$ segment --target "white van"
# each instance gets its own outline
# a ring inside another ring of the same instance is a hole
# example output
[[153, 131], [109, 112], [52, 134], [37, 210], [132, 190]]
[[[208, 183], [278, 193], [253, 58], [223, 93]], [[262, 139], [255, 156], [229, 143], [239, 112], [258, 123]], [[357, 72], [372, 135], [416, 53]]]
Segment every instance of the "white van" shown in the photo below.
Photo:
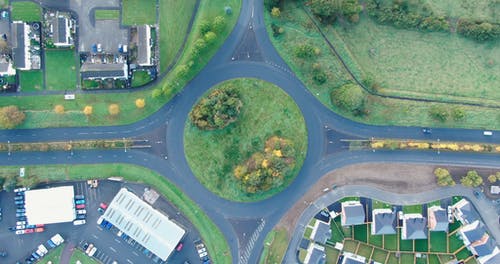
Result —
[[493, 132], [491, 131], [484, 131], [483, 134], [485, 136], [492, 136], [493, 134]]

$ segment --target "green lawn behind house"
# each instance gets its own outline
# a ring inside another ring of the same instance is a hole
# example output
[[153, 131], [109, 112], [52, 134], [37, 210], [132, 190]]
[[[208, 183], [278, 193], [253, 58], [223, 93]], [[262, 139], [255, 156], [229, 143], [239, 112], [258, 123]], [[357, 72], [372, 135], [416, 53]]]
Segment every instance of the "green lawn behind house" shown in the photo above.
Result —
[[[201, 130], [196, 127], [188, 120], [185, 127], [184, 144], [187, 160], [193, 172], [203, 185], [216, 194], [227, 199], [242, 201], [253, 201], [266, 198], [284, 189], [295, 177], [299, 171], [305, 157], [307, 145], [307, 133], [301, 112], [293, 100], [285, 93], [275, 85], [256, 79], [235, 79], [218, 85], [212, 89], [225, 89], [233, 86], [239, 93], [243, 104], [237, 121], [223, 129], [210, 131]], [[250, 194], [242, 190], [237, 179], [233, 175], [233, 169], [244, 162], [254, 153], [263, 151], [265, 141], [270, 137], [275, 135], [290, 140], [296, 154], [294, 167], [289, 175], [285, 175], [283, 184], [264, 192]]]
[[40, 70], [33, 70], [31, 71], [18, 71], [19, 77], [19, 83], [22, 92], [25, 92], [38, 91], [42, 90], [43, 82], [43, 72]]
[[[198, 205], [164, 176], [143, 167], [126, 164], [114, 163], [111, 164], [70, 165], [22, 166], [26, 168], [26, 175], [23, 180], [33, 179], [43, 182], [77, 180], [85, 180], [94, 178], [123, 177], [126, 181], [142, 183], [153, 187], [162, 195], [174, 205], [190, 220], [200, 233], [203, 240], [214, 263], [231, 263], [231, 254], [227, 243], [223, 235], [217, 227]], [[5, 176], [14, 175], [18, 175], [20, 166], [5, 166], [0, 168], [0, 175]]]
[[[149, 24], [151, 25], [156, 23], [156, 0], [122, 0], [122, 24], [127, 25], [134, 25]], [[172, 20], [168, 22], [174, 24], [179, 21]]]
[[72, 90], [76, 89], [77, 78], [77, 74], [76, 55], [75, 50], [71, 49], [52, 49], [45, 52], [45, 74], [47, 89], [50, 90]]
[[33, 2], [29, 1], [17, 1], [11, 3], [12, 12], [11, 15], [12, 21], [23, 21], [28, 22], [41, 21], [41, 16], [42, 12], [41, 7], [37, 4]]
[[108, 10], [98, 9], [96, 10], [95, 11], [95, 19], [98, 20], [118, 20], [120, 16], [120, 11], [118, 10]]
[[147, 70], [137, 70], [133, 72], [132, 79], [132, 84], [131, 82], [132, 87], [138, 87], [146, 84], [150, 82], [151, 81], [151, 77], [149, 74]]

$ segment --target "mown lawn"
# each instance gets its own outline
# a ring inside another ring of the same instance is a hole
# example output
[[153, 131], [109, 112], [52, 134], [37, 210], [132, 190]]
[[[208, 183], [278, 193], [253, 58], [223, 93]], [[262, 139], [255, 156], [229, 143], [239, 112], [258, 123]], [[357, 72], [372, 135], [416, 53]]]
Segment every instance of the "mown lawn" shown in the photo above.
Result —
[[264, 242], [264, 249], [261, 256], [259, 263], [262, 264], [270, 264], [281, 263], [287, 248], [289, 240], [287, 230], [282, 228], [278, 229], [275, 228], [268, 234]]
[[71, 257], [69, 264], [76, 264], [77, 262], [78, 261], [83, 264], [97, 264], [100, 262], [98, 262], [92, 258], [89, 257], [84, 253], [78, 249], [75, 249]]
[[[239, 93], [243, 105], [237, 121], [221, 130], [206, 131], [198, 129], [188, 120], [185, 127], [184, 144], [187, 160], [193, 172], [203, 185], [216, 194], [227, 199], [241, 201], [253, 201], [266, 198], [284, 189], [295, 177], [298, 173], [305, 157], [307, 145], [307, 133], [303, 117], [299, 109], [293, 100], [279, 88], [270, 83], [255, 79], [235, 79], [218, 85], [212, 89], [223, 89], [227, 87], [234, 87]], [[233, 175], [233, 170], [236, 166], [245, 162], [254, 152], [263, 152], [265, 141], [274, 134], [289, 140], [296, 154], [294, 167], [290, 174], [285, 176], [282, 184], [267, 191], [250, 194], [240, 188], [239, 182]]]
[[[431, 118], [428, 112], [431, 108], [441, 104], [435, 103], [420, 102], [382, 98], [368, 95], [365, 107], [368, 111], [367, 115], [355, 117], [352, 113], [341, 110], [331, 102], [331, 92], [336, 88], [348, 82], [352, 81], [340, 64], [338, 58], [333, 55], [312, 22], [306, 15], [300, 6], [293, 1], [286, 1], [279, 18], [272, 18], [268, 12], [265, 13], [266, 22], [271, 40], [279, 53], [310, 91], [327, 107], [339, 114], [362, 123], [381, 125], [449, 127], [475, 128], [482, 129], [500, 129], [500, 113], [495, 109], [482, 107], [460, 106], [465, 113], [465, 118], [456, 122], [450, 118], [445, 122], [437, 121]], [[320, 54], [312, 59], [298, 59], [293, 52], [298, 45], [306, 43], [318, 49]], [[313, 81], [313, 69], [315, 64], [328, 74], [328, 81], [321, 85]], [[498, 69], [494, 74], [485, 76], [482, 72], [475, 77], [464, 73], [465, 78], [483, 78], [484, 82], [498, 83]], [[450, 72], [437, 77], [426, 79], [423, 85], [428, 89], [427, 82], [440, 82], [440, 78], [445, 78], [452, 83], [459, 79], [449, 75], [457, 74]], [[359, 66], [357, 61], [346, 58], [346, 62], [355, 73], [361, 75], [363, 68]], [[350, 51], [342, 45], [337, 45], [340, 39], [337, 33], [331, 40], [342, 55]], [[271, 22], [283, 28], [285, 32], [276, 38], [272, 36]], [[492, 92], [494, 88], [478, 88], [472, 92], [475, 97], [477, 92], [484, 98], [488, 98], [487, 94]], [[489, 57], [497, 57], [498, 44], [496, 47], [484, 48]], [[477, 67], [482, 68], [486, 59], [472, 54], [472, 59], [481, 64]], [[426, 71], [427, 67], [416, 68], [412, 66], [411, 74], [416, 74], [420, 71]], [[464, 53], [469, 54], [481, 49], [481, 45], [476, 46], [468, 45], [472, 49]], [[408, 67], [395, 67], [391, 64], [385, 64], [386, 67], [392, 67], [394, 71], [408, 69]], [[454, 86], [448, 86], [451, 90], [445, 97], [455, 96]], [[355, 54], [358, 56], [367, 56], [368, 52], [364, 50]], [[328, 26], [326, 34], [335, 34], [334, 29]], [[378, 53], [385, 60], [390, 60], [392, 56]], [[360, 25], [356, 25], [353, 30], [366, 30]], [[497, 105], [499, 101], [492, 98], [489, 102]], [[457, 105], [444, 104], [447, 109]], [[474, 101], [478, 100], [468, 97], [463, 100]], [[446, 67], [436, 72], [442, 72], [450, 67]], [[500, 67], [497, 61], [492, 67]], [[357, 45], [371, 45], [371, 43], [363, 43]], [[432, 99], [440, 99], [436, 94]], [[361, 17], [362, 22], [367, 19], [369, 18]], [[455, 58], [446, 58], [451, 62]], [[405, 52], [411, 52], [411, 48]], [[413, 86], [413, 82], [408, 85]], [[426, 38], [419, 41], [425, 41]]]
[[77, 74], [76, 55], [75, 50], [71, 49], [61, 49], [57, 50], [47, 50], [45, 53], [45, 74], [47, 89], [50, 90], [72, 90], [76, 89]]
[[366, 224], [361, 224], [363, 225], [355, 225], [354, 228], [354, 239], [360, 241], [367, 243], [367, 229], [368, 229]]
[[43, 82], [43, 72], [40, 70], [35, 70], [31, 71], [18, 71], [19, 77], [19, 83], [21, 87], [21, 91], [23, 92], [38, 91], [42, 90]]
[[[214, 263], [231, 263], [231, 254], [227, 243], [223, 235], [217, 227], [198, 205], [193, 201], [184, 193], [162, 175], [143, 167], [127, 164], [115, 163], [111, 164], [70, 165], [23, 166], [27, 169], [25, 178], [35, 176], [42, 182], [74, 180], [83, 180], [99, 178], [107, 178], [115, 176], [122, 177], [127, 181], [142, 183], [153, 187], [162, 195], [174, 205], [190, 220], [200, 233], [202, 238], [205, 242], [209, 253]], [[0, 168], [0, 175], [4, 176], [9, 175], [18, 175], [20, 166], [4, 166]]]
[[419, 205], [409, 205], [403, 206], [403, 212], [406, 214], [422, 214], [422, 205], [418, 204]]
[[162, 15], [159, 19], [160, 29], [160, 36], [167, 36], [160, 39], [160, 71], [164, 72], [171, 63], [181, 47], [188, 29], [189, 23], [193, 13], [196, 2], [196, 0], [185, 0], [181, 1], [175, 0], [160, 0], [160, 11]]
[[430, 232], [430, 248], [429, 250], [433, 252], [447, 252], [448, 247], [447, 246], [447, 233], [443, 232]]
[[[122, 24], [127, 25], [134, 25], [149, 24], [151, 25], [156, 23], [156, 0], [122, 0]], [[179, 21], [171, 20], [170, 23], [176, 23]]]
[[[398, 246], [398, 238], [396, 234], [393, 234], [389, 235], [384, 235], [384, 248], [388, 250], [396, 251]], [[399, 236], [399, 233], [398, 234]]]
[[29, 1], [20, 1], [18, 2], [12, 2], [11, 5], [12, 11], [11, 15], [12, 21], [23, 21], [28, 22], [41, 21], [41, 11], [42, 13], [41, 7], [37, 4], [33, 2]]
[[95, 11], [95, 19], [98, 20], [118, 20], [120, 16], [120, 11], [118, 10], [108, 10], [98, 9], [96, 10]]
[[141, 70], [137, 70], [133, 72], [132, 79], [132, 84], [131, 82], [132, 87], [138, 87], [146, 84], [150, 82], [151, 81], [151, 77], [148, 72], [149, 71]]
[[336, 264], [340, 253], [339, 250], [336, 249], [330, 246], [326, 246], [325, 248], [326, 258], [326, 263], [329, 264]]

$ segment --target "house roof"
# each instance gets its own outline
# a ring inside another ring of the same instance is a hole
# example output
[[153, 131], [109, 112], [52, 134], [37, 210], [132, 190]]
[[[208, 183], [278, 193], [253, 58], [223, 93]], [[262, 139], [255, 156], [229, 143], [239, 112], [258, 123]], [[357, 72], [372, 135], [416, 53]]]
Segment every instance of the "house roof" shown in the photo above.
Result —
[[344, 264], [365, 264], [365, 262], [366, 258], [349, 252], [344, 252], [343, 258], [341, 263]]
[[457, 214], [458, 218], [462, 221], [465, 220], [466, 223], [471, 223], [478, 219], [479, 219], [479, 217], [474, 209], [468, 200], [462, 199], [456, 204], [455, 205], [455, 209], [459, 211], [459, 214]]
[[495, 248], [493, 253], [494, 255], [492, 256], [484, 257], [484, 261], [483, 258], [478, 258], [479, 262], [483, 264], [496, 264], [500, 263], [500, 251], [497, 249], [499, 248]]
[[329, 225], [321, 221], [316, 221], [314, 235], [312, 239], [316, 242], [321, 244], [325, 244], [328, 239], [331, 238], [332, 233]]
[[14, 64], [16, 68], [26, 68], [26, 59], [25, 36], [25, 24], [21, 22], [14, 22], [12, 25], [12, 35], [14, 36], [12, 45], [13, 47], [13, 56]]
[[100, 64], [84, 63], [81, 67], [80, 71], [82, 78], [125, 78], [128, 76], [127, 71], [127, 65], [124, 63], [118, 63]]
[[67, 26], [68, 20], [67, 18], [63, 16], [59, 16], [54, 21], [54, 33], [53, 31], [54, 37], [54, 42], [57, 43], [67, 44], [69, 43], [68, 39], [67, 30]]
[[137, 46], [137, 63], [144, 66], [151, 65], [151, 47], [150, 43], [151, 39], [150, 27], [147, 25], [137, 26], [138, 41]]
[[324, 264], [326, 260], [326, 257], [325, 252], [320, 250], [316, 248], [314, 248], [310, 255], [309, 260], [307, 263], [308, 264]]
[[473, 244], [473, 247], [478, 255], [481, 256], [485, 256], [491, 254], [494, 250], [496, 246], [496, 241], [495, 243], [494, 239], [489, 236], [485, 239], [487, 240], [483, 243], [480, 243], [476, 245]]
[[343, 202], [342, 205], [342, 215], [341, 224], [345, 226], [346, 225], [356, 225], [363, 224], [365, 221], [365, 213], [364, 208], [362, 204], [356, 201], [352, 201], [348, 202]]
[[405, 217], [403, 220], [403, 229], [402, 238], [405, 239], [426, 239], [427, 237], [427, 222], [425, 218], [421, 216], [420, 217], [405, 215]]
[[461, 232], [467, 239], [470, 243], [477, 241], [482, 239], [486, 232], [484, 225], [479, 221], [477, 220], [472, 223], [468, 225], [462, 227]]
[[396, 232], [396, 214], [389, 209], [375, 209], [372, 211], [373, 217], [372, 230], [372, 234], [395, 234]]
[[438, 206], [433, 206], [429, 208], [428, 209], [428, 213], [429, 229], [432, 231], [443, 231], [447, 232], [448, 230], [448, 224], [449, 224], [446, 210]]
[[490, 188], [490, 192], [493, 194], [500, 194], [500, 186], [492, 185]]

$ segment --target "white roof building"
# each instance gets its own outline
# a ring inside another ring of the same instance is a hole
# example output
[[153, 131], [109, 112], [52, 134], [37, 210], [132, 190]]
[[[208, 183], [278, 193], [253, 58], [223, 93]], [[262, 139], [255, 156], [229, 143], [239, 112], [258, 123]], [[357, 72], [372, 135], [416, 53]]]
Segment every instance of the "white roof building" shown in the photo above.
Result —
[[123, 187], [116, 195], [111, 202], [103, 217], [109, 222], [143, 246], [151, 252], [165, 261], [175, 249], [176, 246], [184, 236], [185, 231], [166, 216], [158, 211], [142, 200], [137, 196]]
[[65, 186], [61, 187], [30, 190], [25, 192], [25, 205], [27, 222], [31, 225], [42, 224], [48, 224], [70, 222], [75, 219], [74, 188], [73, 186]]

